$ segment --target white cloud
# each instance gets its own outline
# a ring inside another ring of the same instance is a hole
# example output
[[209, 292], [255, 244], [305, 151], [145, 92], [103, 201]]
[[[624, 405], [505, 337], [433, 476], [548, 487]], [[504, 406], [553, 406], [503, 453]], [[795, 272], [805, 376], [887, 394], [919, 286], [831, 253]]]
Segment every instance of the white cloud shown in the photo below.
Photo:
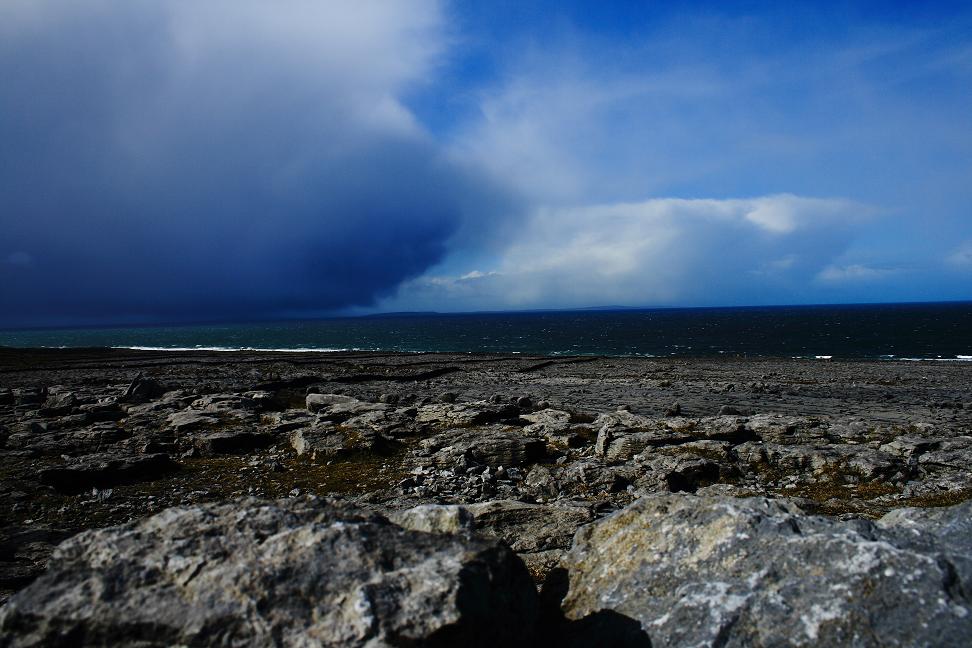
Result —
[[539, 201], [591, 201], [629, 192], [636, 187], [639, 195], [649, 194], [672, 178], [670, 149], [684, 149], [683, 138], [695, 139], [686, 124], [671, 120], [672, 112], [687, 104], [704, 105], [723, 92], [723, 82], [709, 71], [697, 69], [627, 74], [602, 65], [591, 68], [570, 52], [560, 52], [554, 58], [543, 54], [512, 74], [501, 85], [481, 91], [477, 119], [470, 121], [454, 140], [454, 149], [462, 156], [476, 160]]
[[754, 274], [764, 283], [766, 301], [779, 301], [794, 281], [808, 281], [843, 252], [855, 224], [871, 209], [851, 201], [778, 195], [746, 199], [658, 199], [641, 202], [569, 208], [539, 208], [522, 226], [491, 272], [473, 271], [458, 277], [426, 276], [406, 283], [392, 303], [399, 307], [431, 308], [446, 303], [456, 310], [502, 308], [587, 306], [601, 304], [663, 304], [699, 301], [733, 301], [742, 291], [751, 293]]
[[818, 273], [817, 279], [824, 282], [836, 283], [873, 281], [884, 279], [901, 271], [896, 269], [876, 268], [861, 264], [852, 264], [848, 265], [828, 265]]
[[954, 267], [963, 269], [972, 268], [972, 240], [964, 242], [946, 258], [946, 263]]

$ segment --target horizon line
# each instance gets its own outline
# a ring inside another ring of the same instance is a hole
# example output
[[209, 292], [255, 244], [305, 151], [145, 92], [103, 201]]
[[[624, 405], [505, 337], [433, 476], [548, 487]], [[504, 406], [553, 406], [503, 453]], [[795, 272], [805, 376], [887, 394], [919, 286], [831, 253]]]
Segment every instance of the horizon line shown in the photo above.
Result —
[[238, 324], [260, 324], [379, 318], [435, 316], [504, 315], [546, 313], [591, 313], [652, 311], [796, 308], [929, 305], [954, 304], [972, 304], [972, 298], [951, 300], [926, 300], [879, 302], [847, 302], [692, 306], [635, 306], [613, 305], [580, 307], [482, 310], [466, 311], [388, 311], [360, 314], [338, 314], [309, 317], [284, 317], [241, 319], [198, 320], [116, 323], [44, 325], [11, 327], [0, 326], [0, 332], [91, 329], [168, 328]]

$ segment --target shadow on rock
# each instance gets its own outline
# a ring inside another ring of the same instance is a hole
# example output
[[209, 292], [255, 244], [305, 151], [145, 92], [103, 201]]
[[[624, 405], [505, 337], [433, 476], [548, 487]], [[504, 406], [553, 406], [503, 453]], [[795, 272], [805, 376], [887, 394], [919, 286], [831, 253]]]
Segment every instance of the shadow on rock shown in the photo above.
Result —
[[542, 626], [553, 640], [549, 644], [572, 648], [594, 645], [605, 648], [649, 648], [653, 645], [649, 636], [643, 629], [637, 620], [612, 610], [601, 610], [576, 620], [566, 619], [561, 609], [561, 602], [566, 596], [569, 586], [567, 569], [559, 568], [551, 571], [544, 582], [541, 593], [542, 619]]

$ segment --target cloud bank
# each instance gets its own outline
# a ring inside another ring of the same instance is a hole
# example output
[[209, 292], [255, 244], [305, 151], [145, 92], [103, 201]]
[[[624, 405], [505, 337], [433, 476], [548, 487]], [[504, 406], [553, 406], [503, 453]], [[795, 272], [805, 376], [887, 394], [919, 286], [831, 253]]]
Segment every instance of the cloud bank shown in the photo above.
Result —
[[458, 310], [613, 305], [667, 305], [684, 302], [723, 304], [752, 300], [754, 286], [758, 286], [764, 303], [775, 303], [822, 272], [831, 260], [838, 258], [861, 224], [873, 218], [873, 208], [847, 200], [807, 198], [787, 194], [748, 199], [663, 199], [576, 208], [548, 208], [537, 211], [524, 224], [494, 270], [473, 271], [457, 277], [440, 276], [424, 277], [405, 283], [398, 298], [407, 303], [459, 305]]
[[511, 201], [480, 172], [449, 157], [423, 129], [399, 98], [412, 87], [426, 83], [440, 63], [448, 37], [441, 5], [432, 0], [266, 3], [253, 1], [91, 2], [12, 0], [0, 5], [0, 206], [3, 234], [0, 244], [0, 324], [111, 320], [132, 321], [196, 320], [321, 312], [356, 304], [366, 304], [441, 260], [452, 241], [466, 237], [512, 210]]

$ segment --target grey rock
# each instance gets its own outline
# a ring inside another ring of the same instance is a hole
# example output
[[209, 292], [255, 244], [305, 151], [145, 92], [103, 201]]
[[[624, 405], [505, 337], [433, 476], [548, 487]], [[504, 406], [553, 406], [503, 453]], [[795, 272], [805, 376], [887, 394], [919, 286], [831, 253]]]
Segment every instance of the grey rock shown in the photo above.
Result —
[[964, 646], [972, 634], [972, 607], [969, 565], [972, 558], [972, 503], [934, 512], [894, 512], [878, 523], [809, 516], [787, 501], [672, 495], [643, 498], [625, 509], [579, 531], [563, 564], [570, 572], [570, 588], [562, 606], [568, 619], [579, 619], [606, 610], [638, 621], [654, 646], [844, 645], [865, 646]]
[[263, 417], [263, 423], [274, 433], [281, 434], [290, 432], [297, 429], [311, 425], [314, 420], [314, 416], [303, 410], [287, 410], [283, 411], [266, 413]]
[[312, 413], [316, 413], [337, 404], [344, 404], [357, 402], [357, 399], [350, 396], [338, 394], [324, 394], [315, 392], [313, 393], [308, 393], [305, 400], [306, 409]]
[[80, 429], [49, 429], [33, 423], [29, 423], [25, 426], [18, 426], [7, 440], [7, 447], [27, 449], [34, 455], [51, 456], [97, 453], [131, 436], [130, 432], [112, 423], [103, 423]]
[[[344, 420], [342, 424], [345, 428], [364, 429], [369, 429], [382, 434], [393, 434], [398, 428], [411, 428], [411, 420], [414, 416], [415, 410], [411, 408], [393, 409], [384, 405], [385, 409], [368, 411]], [[323, 421], [329, 417], [322, 417]]]
[[682, 417], [651, 418], [633, 414], [627, 411], [617, 411], [612, 413], [599, 415], [593, 425], [598, 431], [595, 447], [595, 453], [610, 462], [626, 461], [647, 448], [684, 444], [696, 440], [725, 440], [739, 443], [753, 435], [738, 418], [730, 417], [712, 417], [700, 419], [690, 419]]
[[934, 447], [923, 453], [918, 458], [918, 465], [925, 473], [946, 472], [954, 472], [963, 473], [967, 476], [972, 476], [972, 436], [959, 436], [943, 440]]
[[43, 415], [48, 416], [55, 416], [65, 414], [78, 404], [78, 400], [75, 394], [70, 391], [57, 391], [49, 390], [47, 398], [42, 409]]
[[159, 382], [153, 379], [144, 377], [140, 371], [129, 385], [121, 398], [122, 401], [133, 403], [144, 403], [162, 396], [166, 390]]
[[241, 403], [245, 408], [261, 411], [279, 409], [274, 393], [269, 391], [262, 390], [246, 391], [242, 394]]
[[359, 451], [373, 452], [383, 449], [387, 443], [386, 439], [373, 430], [365, 429], [341, 428], [325, 425], [299, 429], [291, 432], [289, 437], [290, 443], [298, 455], [308, 454], [317, 455], [324, 458], [334, 458], [346, 456]]
[[573, 537], [579, 527], [593, 520], [594, 516], [589, 507], [569, 504], [543, 505], [510, 500], [496, 500], [470, 504], [465, 507], [475, 520], [475, 528], [478, 534], [502, 539], [517, 552], [533, 552], [569, 548]]
[[524, 480], [524, 485], [532, 489], [538, 494], [548, 497], [552, 497], [557, 495], [559, 491], [559, 485], [554, 473], [548, 466], [540, 465], [535, 465], [527, 474]]
[[126, 413], [115, 399], [106, 399], [92, 403], [87, 403], [79, 405], [79, 410], [87, 415], [91, 421], [97, 422], [116, 421], [126, 417]]
[[337, 421], [342, 421], [371, 412], [382, 412], [389, 409], [389, 405], [382, 403], [368, 403], [349, 396], [337, 394], [309, 394], [306, 398], [306, 406], [309, 411], [317, 413], [320, 420]]
[[788, 416], [776, 414], [759, 414], [746, 418], [746, 428], [763, 441], [781, 444], [803, 444], [820, 442], [827, 440], [828, 427], [825, 421], [817, 418]]
[[769, 468], [775, 471], [794, 475], [803, 480], [853, 484], [889, 478], [904, 470], [904, 464], [893, 455], [862, 445], [784, 445], [773, 443], [749, 443], [737, 445], [733, 451], [746, 470], [757, 472], [762, 468]]
[[541, 440], [526, 435], [520, 429], [497, 426], [487, 426], [479, 428], [462, 428], [449, 430], [421, 441], [418, 450], [419, 455], [429, 456], [434, 464], [444, 467], [454, 467], [461, 458], [473, 464], [479, 464], [492, 467], [505, 466], [518, 466], [537, 461], [544, 456], [546, 444]]
[[943, 555], [947, 562], [942, 567], [955, 569], [957, 581], [945, 585], [953, 588], [960, 582], [966, 588], [964, 594], [966, 599], [970, 599], [968, 584], [972, 582], [972, 501], [957, 506], [926, 509], [906, 508], [893, 510], [877, 521], [877, 525], [894, 545], [933, 555], [937, 553]]
[[389, 519], [396, 524], [406, 529], [430, 533], [444, 533], [448, 534], [465, 533], [471, 533], [475, 527], [475, 519], [467, 508], [459, 505], [448, 505], [426, 504], [388, 514]]
[[904, 435], [898, 437], [891, 441], [880, 446], [880, 450], [884, 452], [907, 460], [918, 456], [928, 451], [938, 449], [941, 445], [942, 439], [919, 437], [908, 435]]
[[548, 408], [529, 413], [523, 414], [519, 417], [531, 423], [524, 428], [525, 432], [538, 434], [550, 440], [558, 439], [570, 435], [571, 431], [571, 415], [567, 412]]
[[167, 426], [177, 433], [185, 432], [215, 425], [220, 420], [215, 415], [194, 410], [186, 410], [173, 413], [167, 416]]
[[747, 415], [749, 414], [748, 410], [730, 405], [724, 405], [719, 408], [718, 415], [721, 416], [730, 416]]
[[23, 406], [28, 405], [38, 405], [44, 402], [46, 398], [46, 391], [38, 388], [21, 388], [12, 390], [15, 404]]
[[717, 462], [710, 459], [691, 454], [655, 457], [649, 462], [650, 470], [640, 478], [636, 480], [636, 486], [647, 492], [695, 492], [700, 488], [717, 482], [721, 474], [721, 465]]
[[[12, 526], [4, 528], [0, 536], [0, 555], [3, 559], [0, 563], [0, 592], [9, 588], [19, 588], [26, 585], [44, 571], [47, 562], [56, 545], [73, 534], [62, 529], [39, 527]], [[0, 606], [5, 602], [6, 596], [0, 595]], [[4, 642], [0, 637], [0, 645]]]
[[291, 432], [289, 436], [290, 443], [299, 456], [321, 449], [322, 451], [326, 448], [332, 447], [336, 447], [336, 442], [327, 441], [327, 438], [336, 434], [336, 428], [331, 427], [304, 428], [300, 428]]
[[334, 501], [291, 499], [272, 502], [250, 500], [169, 510], [135, 523], [79, 534], [57, 548], [46, 573], [12, 598], [0, 611], [3, 644], [12, 647], [59, 645], [127, 645], [150, 646], [193, 645], [383, 646], [396, 645], [456, 646], [533, 645], [537, 595], [523, 563], [505, 546], [494, 541], [404, 530], [382, 518]]
[[190, 394], [182, 390], [174, 390], [165, 393], [158, 399], [150, 402], [137, 404], [128, 404], [122, 406], [129, 417], [137, 417], [144, 416], [146, 420], [154, 420], [152, 415], [158, 412], [172, 412], [186, 409], [196, 398]]
[[339, 421], [375, 412], [384, 412], [389, 411], [390, 406], [383, 403], [372, 403], [360, 401], [356, 401], [350, 403], [333, 405], [325, 411], [318, 413], [319, 418], [323, 419]]
[[[251, 409], [257, 409], [257, 401], [247, 396], [234, 393], [216, 393], [203, 396], [192, 401], [190, 405], [191, 409], [205, 413], [219, 416], [224, 415], [234, 416], [238, 418], [246, 417], [248, 413], [244, 410]], [[255, 396], [256, 399], [266, 399], [267, 392], [246, 392]]]
[[513, 406], [479, 401], [470, 403], [450, 403], [429, 404], [418, 408], [415, 417], [415, 423], [420, 424], [429, 424], [435, 426], [456, 426], [461, 427], [487, 424], [517, 418], [520, 412]]
[[613, 493], [625, 490], [642, 472], [645, 468], [630, 463], [619, 465], [606, 465], [601, 461], [591, 458], [586, 458], [569, 463], [556, 473], [557, 487], [562, 495], [570, 495], [585, 498], [595, 494]]

